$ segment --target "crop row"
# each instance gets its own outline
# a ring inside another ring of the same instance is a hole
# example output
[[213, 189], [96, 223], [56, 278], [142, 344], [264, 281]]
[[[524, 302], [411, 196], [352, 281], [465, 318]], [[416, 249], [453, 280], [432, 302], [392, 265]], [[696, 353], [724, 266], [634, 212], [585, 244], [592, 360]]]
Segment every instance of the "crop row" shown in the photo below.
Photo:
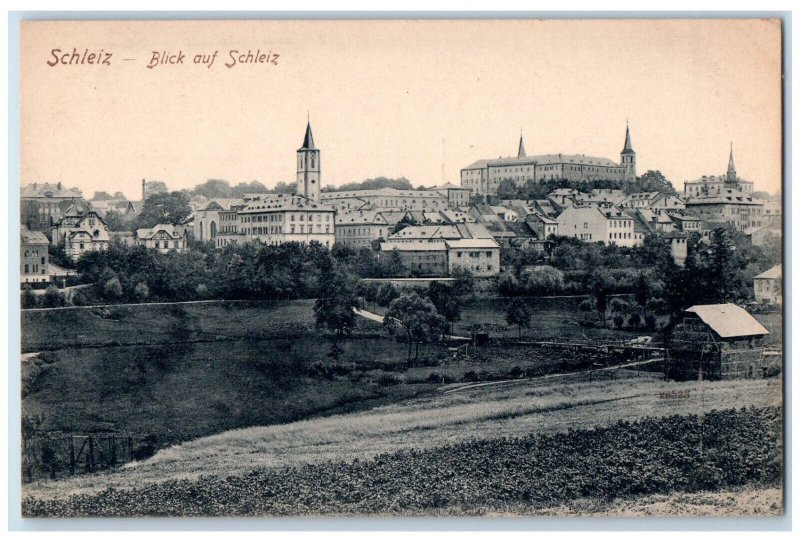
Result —
[[243, 476], [170, 481], [130, 490], [107, 489], [99, 493], [46, 501], [28, 498], [23, 501], [23, 513], [30, 517], [141, 516], [230, 516], [423, 513], [449, 507], [472, 509], [517, 505], [552, 506], [582, 497], [611, 498], [678, 491], [712, 490], [747, 484], [778, 484], [782, 476], [781, 413], [777, 408], [713, 411], [704, 415], [645, 418], [635, 422], [620, 422], [604, 428], [571, 431], [561, 434], [472, 441], [426, 450], [407, 450], [351, 462], [335, 462], [280, 469], [260, 469]]

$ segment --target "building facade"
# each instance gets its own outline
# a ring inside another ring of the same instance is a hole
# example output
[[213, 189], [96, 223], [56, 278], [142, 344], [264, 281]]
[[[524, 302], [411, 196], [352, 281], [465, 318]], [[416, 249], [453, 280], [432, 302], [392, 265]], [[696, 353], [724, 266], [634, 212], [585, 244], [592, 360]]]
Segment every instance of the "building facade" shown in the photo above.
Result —
[[79, 202], [72, 205], [64, 212], [64, 216], [54, 227], [51, 234], [51, 243], [55, 246], [63, 243], [66, 254], [73, 260], [77, 261], [81, 255], [87, 252], [107, 250], [110, 242], [109, 232], [104, 221], [96, 211], [88, 204]]
[[187, 243], [189, 230], [183, 226], [166, 224], [159, 224], [151, 228], [138, 229], [135, 233], [135, 245], [157, 250], [159, 253], [165, 254], [173, 250], [180, 252], [184, 252], [187, 248]]
[[399, 190], [392, 188], [380, 188], [382, 189], [326, 192], [321, 195], [322, 202], [333, 206], [340, 212], [348, 212], [364, 208], [387, 209], [402, 211], [417, 211], [428, 212], [446, 210], [450, 207], [448, 196], [436, 190]]
[[[229, 198], [217, 198], [209, 200], [201, 209], [195, 210], [193, 214], [193, 222], [192, 227], [194, 239], [202, 242], [209, 241], [214, 242], [216, 247], [216, 238], [218, 233], [222, 231], [222, 214], [230, 211], [234, 208], [239, 208], [243, 207], [243, 202], [241, 199]], [[230, 227], [230, 220], [226, 220], [226, 226]], [[230, 214], [226, 214], [226, 218], [230, 219]]]
[[413, 276], [443, 276], [452, 275], [458, 268], [467, 270], [477, 277], [488, 277], [498, 275], [500, 268], [500, 246], [487, 229], [479, 224], [471, 223], [440, 225], [407, 226], [390, 237], [380, 245], [382, 257], [387, 257], [394, 253], [398, 256], [409, 274]]
[[736, 189], [727, 189], [719, 193], [686, 198], [686, 210], [704, 221], [720, 224], [730, 225], [743, 232], [750, 228], [764, 226], [763, 211], [763, 202]]
[[332, 206], [316, 202], [307, 196], [296, 194], [266, 194], [251, 201], [238, 212], [239, 221], [238, 231], [243, 241], [257, 241], [271, 245], [278, 245], [289, 242], [308, 243], [315, 241], [329, 248], [333, 246], [335, 241], [335, 219], [336, 211]]
[[634, 234], [634, 219], [618, 208], [613, 206], [605, 208], [594, 206], [583, 206], [578, 205], [565, 208], [556, 220], [558, 224], [558, 235], [572, 237], [589, 242], [601, 242], [607, 245], [632, 246], [639, 244]]
[[753, 278], [755, 300], [759, 303], [767, 303], [777, 305], [782, 305], [782, 265], [777, 265]]
[[335, 239], [337, 244], [355, 248], [370, 247], [372, 242], [382, 238], [386, 239], [391, 234], [389, 223], [381, 211], [370, 210], [366, 211], [353, 211], [337, 214], [335, 226]]
[[50, 242], [42, 232], [22, 229], [21, 234], [20, 257], [20, 283], [25, 284], [46, 283], [50, 281], [49, 270], [49, 248]]
[[20, 201], [21, 223], [26, 225], [29, 229], [49, 234], [53, 226], [59, 222], [64, 216], [64, 210], [72, 204], [81, 200], [81, 194], [74, 189], [67, 188], [61, 182], [53, 183], [39, 183], [35, 182], [22, 187], [20, 195]]

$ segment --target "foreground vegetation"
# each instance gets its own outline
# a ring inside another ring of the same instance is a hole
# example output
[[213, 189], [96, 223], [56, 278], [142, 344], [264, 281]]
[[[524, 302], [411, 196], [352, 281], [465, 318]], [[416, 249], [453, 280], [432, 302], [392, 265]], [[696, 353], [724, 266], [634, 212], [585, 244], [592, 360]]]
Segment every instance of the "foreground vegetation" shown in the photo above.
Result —
[[340, 462], [276, 469], [258, 469], [244, 476], [202, 477], [196, 480], [173, 480], [134, 490], [107, 489], [94, 495], [74, 495], [62, 500], [40, 500], [30, 496], [22, 501], [23, 515], [30, 517], [140, 516], [239, 516], [330, 514], [390, 514], [422, 512], [455, 506], [465, 509], [476, 507], [503, 508], [520, 503], [544, 508], [586, 497], [613, 498], [677, 491], [717, 490], [755, 483], [778, 485], [782, 475], [782, 420], [779, 408], [716, 411], [702, 416], [675, 416], [618, 423], [605, 428], [573, 431], [547, 436], [478, 440], [426, 450], [403, 450], [366, 461]]

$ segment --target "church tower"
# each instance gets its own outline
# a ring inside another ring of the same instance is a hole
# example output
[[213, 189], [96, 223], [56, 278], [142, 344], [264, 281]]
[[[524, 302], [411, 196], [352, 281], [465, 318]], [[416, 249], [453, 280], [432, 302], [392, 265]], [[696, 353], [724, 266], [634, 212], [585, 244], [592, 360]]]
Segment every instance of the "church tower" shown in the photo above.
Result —
[[524, 146], [522, 133], [521, 132], [520, 136], [518, 152], [518, 159], [527, 157], [526, 156], [526, 154]]
[[626, 168], [625, 180], [634, 181], [636, 180], [636, 154], [631, 145], [629, 127], [626, 122], [626, 134], [624, 147], [620, 154], [621, 158], [620, 164]]
[[309, 119], [302, 147], [297, 150], [297, 193], [307, 197], [318, 203], [320, 200], [320, 185], [321, 179], [320, 150], [315, 147]]
[[733, 150], [732, 145], [732, 141], [731, 143], [728, 168], [727, 169], [726, 178], [725, 183], [730, 184], [737, 183], [738, 181], [734, 163]]

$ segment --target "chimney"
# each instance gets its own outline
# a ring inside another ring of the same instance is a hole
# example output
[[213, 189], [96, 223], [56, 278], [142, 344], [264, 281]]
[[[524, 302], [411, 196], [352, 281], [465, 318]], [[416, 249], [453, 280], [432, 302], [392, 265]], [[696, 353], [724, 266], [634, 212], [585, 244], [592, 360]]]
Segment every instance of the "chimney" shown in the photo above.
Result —
[[57, 187], [59, 191], [61, 190], [62, 186], [60, 180], [57, 184]]

